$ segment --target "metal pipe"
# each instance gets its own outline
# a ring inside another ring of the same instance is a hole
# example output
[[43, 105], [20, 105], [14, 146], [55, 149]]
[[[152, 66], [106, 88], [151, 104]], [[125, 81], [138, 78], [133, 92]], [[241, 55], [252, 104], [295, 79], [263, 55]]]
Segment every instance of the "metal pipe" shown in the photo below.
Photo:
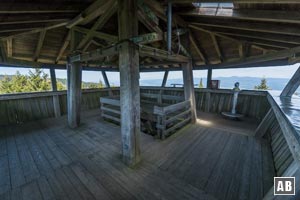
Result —
[[169, 53], [171, 53], [172, 35], [172, 3], [170, 2], [168, 2], [168, 20], [167, 24], [168, 22], [167, 27], [167, 48]]

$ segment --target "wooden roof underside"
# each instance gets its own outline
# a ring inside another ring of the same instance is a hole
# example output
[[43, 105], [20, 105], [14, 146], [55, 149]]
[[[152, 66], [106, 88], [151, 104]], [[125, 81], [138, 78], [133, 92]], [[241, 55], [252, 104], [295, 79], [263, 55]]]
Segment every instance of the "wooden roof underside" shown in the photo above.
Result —
[[[180, 54], [186, 56], [191, 56], [197, 69], [216, 68], [253, 67], [259, 66], [291, 64], [297, 62], [300, 43], [300, 2], [295, 0], [234, 0], [234, 8], [195, 7], [190, 0], [173, 0], [173, 41], [172, 48], [173, 54]], [[82, 53], [109, 46], [118, 42], [118, 33], [117, 0], [36, 0], [32, 1], [16, 0], [2, 0], [0, 4], [1, 65], [47, 67], [65, 68], [67, 55], [76, 52]], [[156, 37], [145, 41], [145, 37], [135, 38], [135, 40], [144, 39], [138, 42], [148, 47], [166, 50], [166, 42], [165, 37], [167, 17], [165, 13], [166, 2], [153, 0], [140, 0], [138, 9], [139, 23], [139, 35], [147, 36], [151, 33]], [[161, 59], [154, 56], [142, 55], [140, 59], [141, 71], [172, 70], [180, 69], [180, 62]], [[86, 69], [94, 67], [109, 70], [118, 70], [118, 56], [112, 55], [90, 62], [86, 62]], [[222, 0], [206, 0], [202, 2], [229, 2]], [[189, 49], [183, 48], [184, 44], [191, 44]], [[71, 38], [76, 38], [80, 42], [75, 44]], [[184, 36], [188, 30], [189, 37]], [[181, 32], [180, 37], [176, 32]]]

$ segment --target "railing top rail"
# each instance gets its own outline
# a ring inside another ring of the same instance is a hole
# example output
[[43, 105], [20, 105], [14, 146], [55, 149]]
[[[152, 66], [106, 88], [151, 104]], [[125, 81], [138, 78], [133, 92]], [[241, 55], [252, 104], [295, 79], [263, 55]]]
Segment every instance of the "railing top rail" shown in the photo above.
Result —
[[[66, 95], [67, 91], [65, 90], [63, 91], [57, 91], [53, 92], [53, 91], [38, 92], [24, 93], [4, 94], [0, 95], [0, 101], [3, 100], [12, 100], [19, 99], [34, 98], [51, 96], [60, 95]], [[195, 88], [195, 92], [208, 92], [213, 93], [228, 94], [232, 94], [232, 90], [228, 89], [221, 89], [215, 90], [204, 88]], [[183, 92], [183, 88], [163, 87], [143, 86], [141, 86], [141, 89], [158, 90], [175, 91], [179, 91]], [[248, 95], [261, 96], [265, 96], [269, 93], [267, 91], [263, 91], [245, 90], [241, 90], [240, 95]], [[91, 89], [84, 89], [83, 88], [82, 93], [90, 93], [113, 90], [119, 90], [119, 87], [114, 87], [112, 88]]]
[[291, 122], [283, 111], [274, 99], [269, 93], [267, 96], [267, 97], [269, 104], [270, 102], [271, 107], [273, 110], [276, 118], [279, 124], [283, 134], [286, 140], [290, 150], [292, 154], [294, 159], [298, 164], [300, 167], [300, 136], [297, 132], [295, 128]]
[[185, 107], [190, 105], [191, 104], [190, 100], [188, 100], [175, 104], [168, 106], [162, 107], [158, 106], [154, 106], [154, 114], [161, 115], [163, 115], [171, 113], [181, 109]]

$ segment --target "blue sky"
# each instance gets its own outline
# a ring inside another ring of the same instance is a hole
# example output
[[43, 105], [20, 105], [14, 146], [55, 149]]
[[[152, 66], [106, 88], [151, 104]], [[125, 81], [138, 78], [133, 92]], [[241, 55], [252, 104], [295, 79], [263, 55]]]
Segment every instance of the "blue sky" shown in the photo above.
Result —
[[[259, 77], [264, 77], [269, 78], [267, 77], [278, 78], [289, 78], [292, 76], [299, 66], [299, 64], [293, 64], [295, 65], [276, 67], [265, 67], [257, 68], [235, 69], [231, 69], [213, 70], [213, 77], [225, 77], [238, 76]], [[83, 71], [83, 81], [98, 82], [103, 79], [100, 72]], [[8, 68], [0, 67], [0, 74], [5, 74], [10, 75], [15, 74], [17, 70], [23, 74], [28, 74], [29, 69], [23, 68]], [[163, 72], [149, 72], [145, 73], [142, 73], [140, 78], [145, 80], [154, 79], [162, 79], [163, 75]], [[107, 72], [108, 79], [112, 82], [119, 82], [119, 76], [118, 72]], [[206, 77], [207, 70], [194, 70], [194, 77], [198, 78], [202, 77]], [[179, 72], [169, 72], [169, 79], [178, 78], [182, 78], [182, 72], [178, 71]], [[57, 78], [66, 78], [66, 70], [56, 70], [56, 74]], [[49, 70], [44, 70], [45, 72], [49, 74]]]

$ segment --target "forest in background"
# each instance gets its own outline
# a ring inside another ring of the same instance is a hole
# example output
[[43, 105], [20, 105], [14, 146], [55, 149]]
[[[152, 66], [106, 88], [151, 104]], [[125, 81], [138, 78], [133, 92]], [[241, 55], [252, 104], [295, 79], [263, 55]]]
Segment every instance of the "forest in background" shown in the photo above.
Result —
[[[14, 93], [27, 92], [50, 91], [52, 90], [51, 81], [51, 80], [48, 74], [47, 74], [41, 69], [35, 68], [37, 69], [31, 70], [30, 70], [28, 75], [24, 75], [17, 71], [15, 75], [0, 75], [0, 94]], [[91, 82], [82, 82], [82, 88], [103, 88], [105, 87], [101, 80], [97, 83]], [[62, 79], [58, 78], [56, 79], [57, 83], [57, 89], [60, 90], [66, 90], [67, 86], [67, 79]]]

